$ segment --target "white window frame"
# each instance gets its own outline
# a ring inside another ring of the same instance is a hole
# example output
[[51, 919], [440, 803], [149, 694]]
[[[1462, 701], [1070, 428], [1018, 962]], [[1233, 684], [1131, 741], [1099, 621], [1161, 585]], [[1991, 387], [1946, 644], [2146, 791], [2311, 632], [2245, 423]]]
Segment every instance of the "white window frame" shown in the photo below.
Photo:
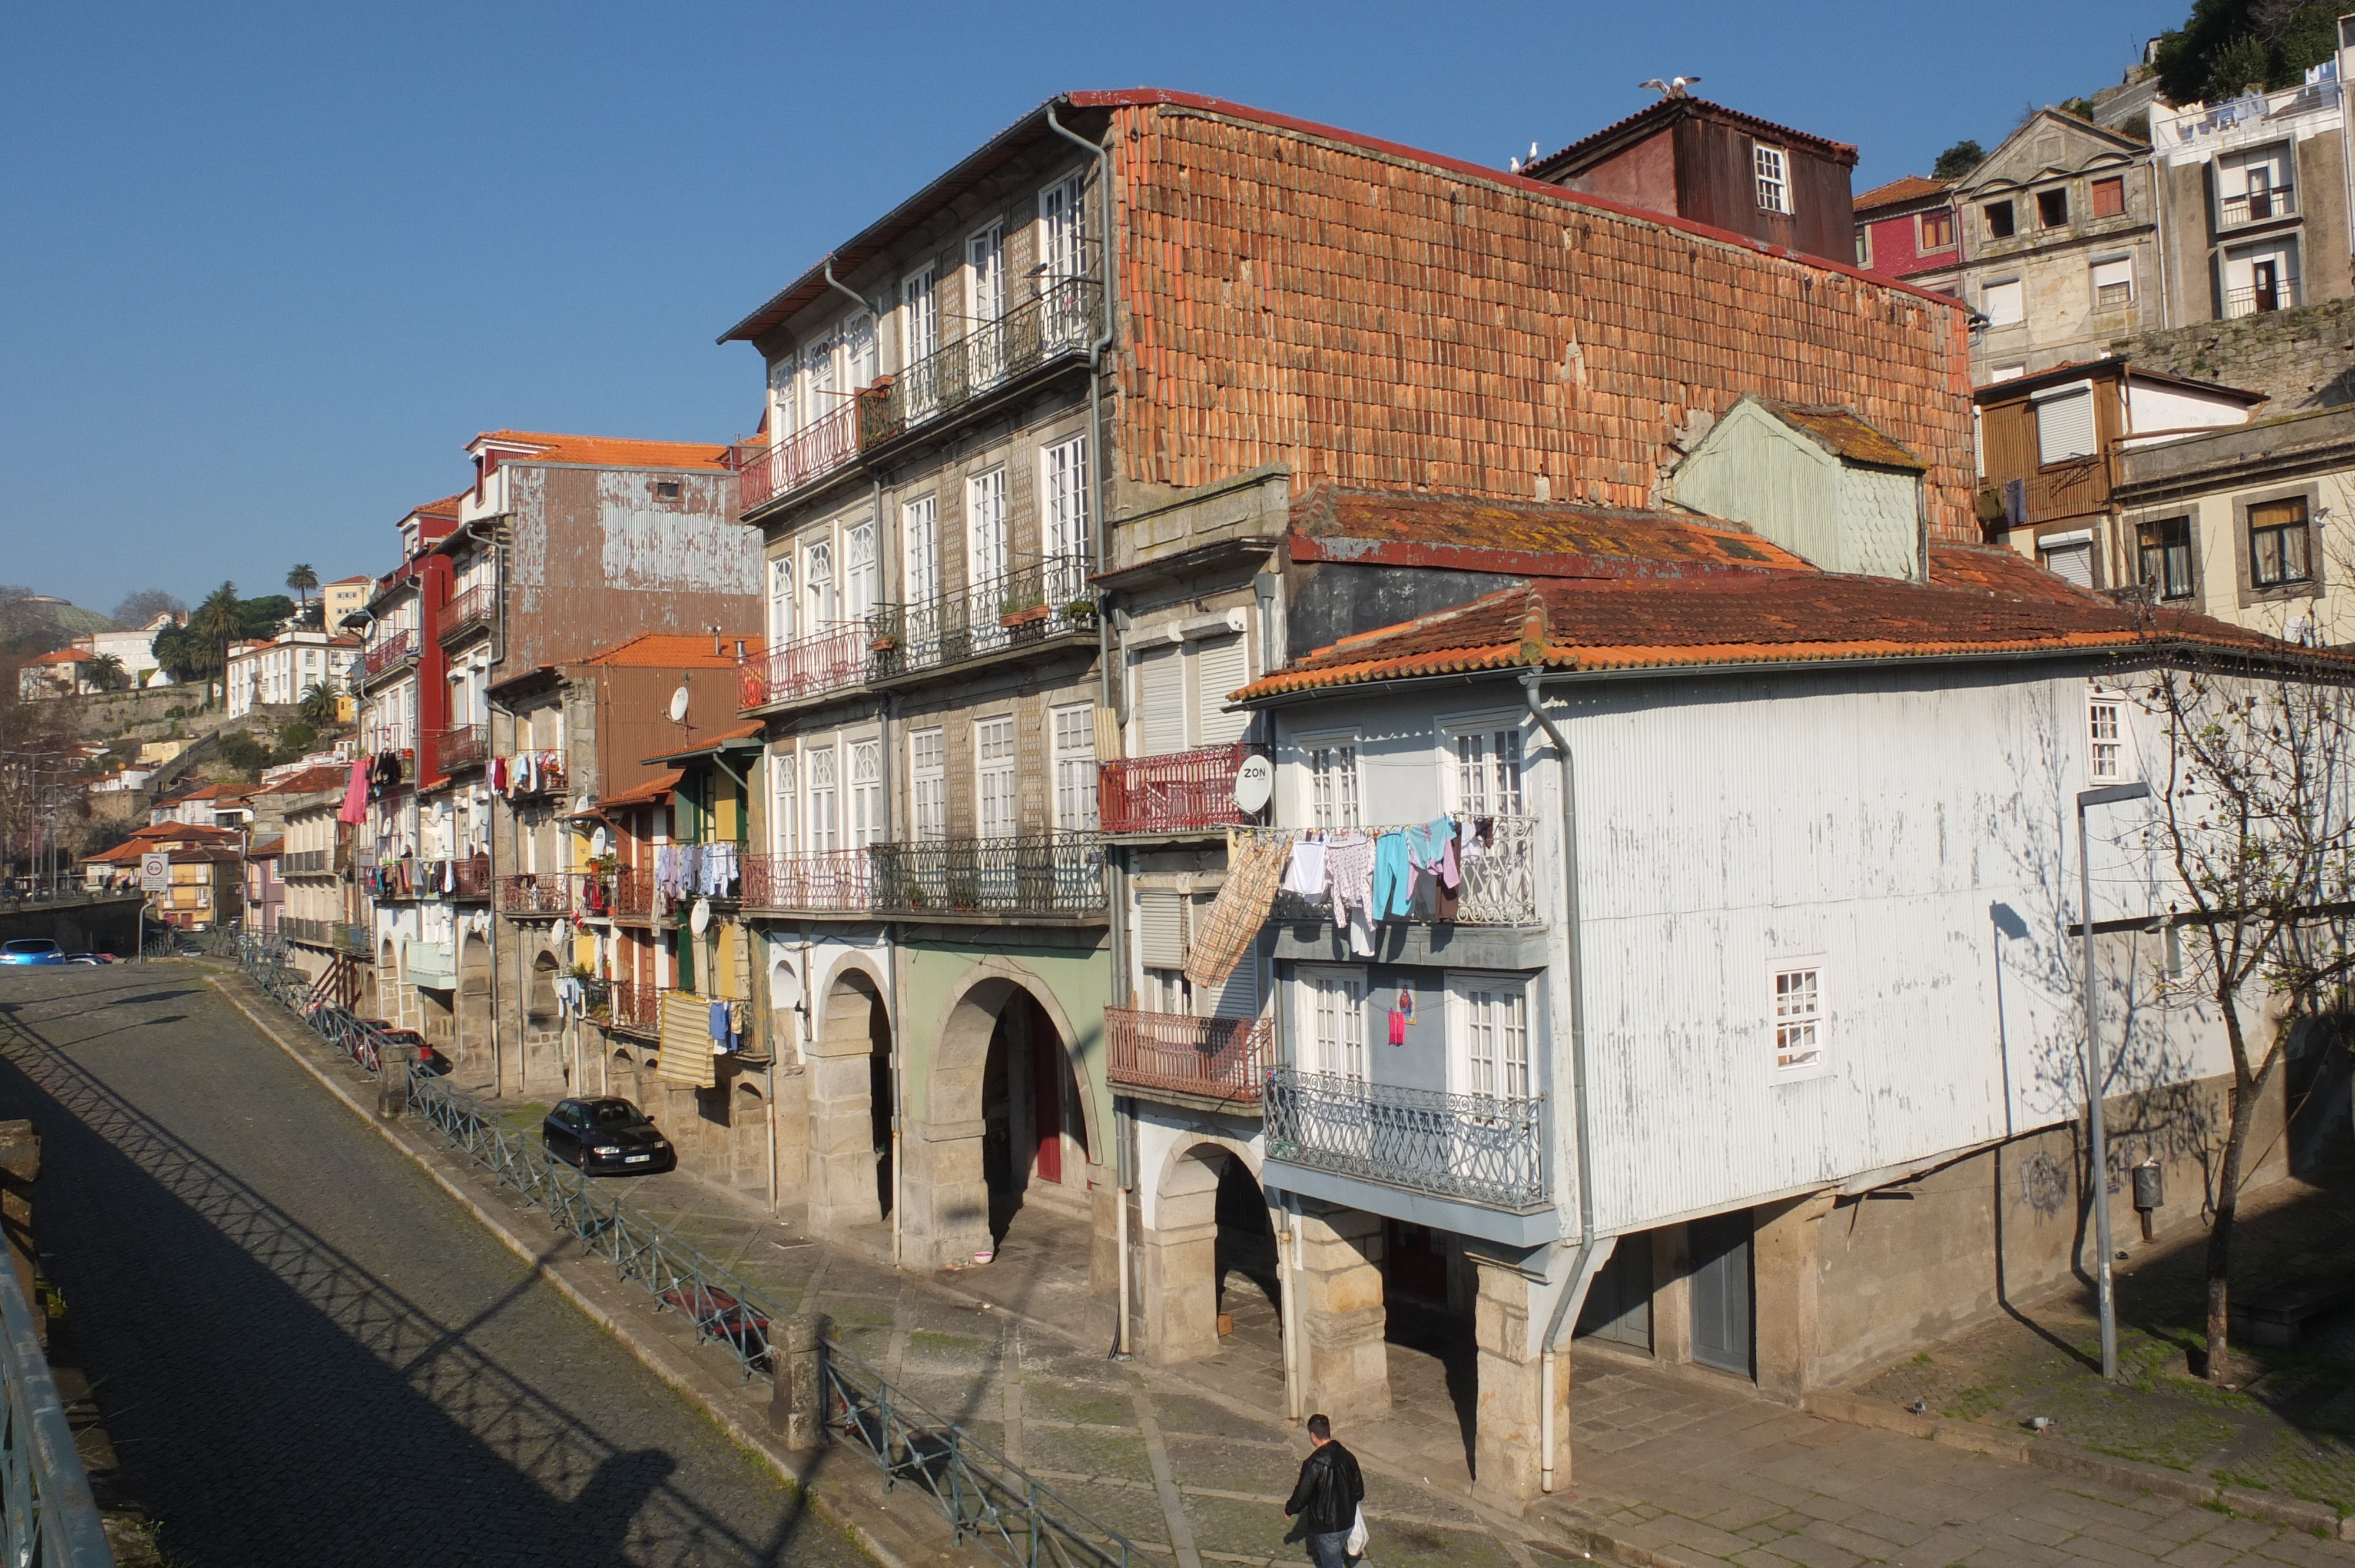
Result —
[[1007, 310], [1004, 223], [994, 221], [966, 237], [964, 256], [967, 292], [967, 332], [1002, 319]]
[[[1014, 837], [1019, 834], [1018, 735], [1017, 718], [1012, 713], [977, 717], [973, 721], [973, 748], [975, 785], [975, 837], [980, 838]], [[1002, 807], [1003, 815], [992, 823], [992, 801]]]
[[815, 426], [835, 411], [842, 402], [837, 388], [838, 374], [835, 338], [830, 335], [808, 345], [804, 352], [808, 372], [804, 380], [806, 390], [807, 406], [803, 424], [805, 428]]
[[853, 313], [843, 320], [837, 330], [843, 351], [843, 372], [848, 392], [870, 385], [882, 373], [878, 314], [871, 310]]
[[1065, 832], [1096, 832], [1100, 826], [1094, 707], [1092, 702], [1055, 706], [1048, 712], [1051, 741], [1056, 831]]
[[[1801, 954], [1774, 959], [1767, 963], [1764, 979], [1765, 1026], [1765, 1058], [1770, 1077], [1775, 1082], [1795, 1081], [1820, 1076], [1828, 1072], [1830, 1063], [1828, 966], [1823, 954]], [[1801, 977], [1809, 977], [1811, 989], [1802, 1000], [1790, 988]]]
[[[2097, 310], [2122, 308], [2134, 302], [2137, 296], [2137, 280], [2133, 256], [2103, 256], [2091, 261], [2088, 268], [2089, 288], [2093, 308]], [[2125, 296], [2121, 299], [2105, 304], [2101, 297], [2105, 286], [2101, 279], [2104, 269], [2125, 269]]]
[[790, 350], [770, 365], [769, 384], [771, 397], [771, 437], [773, 441], [780, 441], [794, 433], [799, 427], [798, 380], [800, 355]]
[[1790, 160], [1787, 149], [1753, 142], [1753, 179], [1757, 205], [1761, 209], [1785, 216], [1792, 216], [1796, 208], [1792, 198]]
[[770, 752], [772, 818], [769, 831], [773, 852], [782, 855], [796, 855], [801, 850], [800, 824], [801, 817], [798, 786], [799, 770], [797, 754], [789, 744]]
[[794, 640], [796, 620], [794, 557], [791, 550], [769, 556], [768, 639], [773, 652]]
[[[2026, 318], [2024, 280], [2015, 277], [1986, 281], [1980, 287], [1980, 310], [1992, 328], [2023, 324]], [[2008, 316], [1998, 316], [1991, 302], [1990, 296], [2006, 290], [2010, 291], [2008, 297], [2015, 312]]]
[[1085, 168], [1075, 169], [1042, 187], [1038, 196], [1039, 221], [1037, 251], [1042, 291], [1062, 282], [1088, 276], [1087, 248], [1090, 238], [1087, 228]]
[[1365, 824], [1364, 785], [1360, 736], [1355, 730], [1299, 736], [1294, 743], [1300, 770], [1299, 819], [1307, 827], [1323, 830], [1359, 828]]
[[850, 758], [848, 788], [850, 812], [848, 841], [851, 848], [863, 848], [887, 840], [889, 823], [883, 792], [881, 756], [882, 741], [879, 736], [852, 739], [847, 744]]
[[813, 633], [823, 630], [836, 620], [838, 602], [834, 561], [834, 542], [830, 533], [823, 533], [803, 541], [801, 576], [803, 590], [809, 599], [807, 623]]
[[1443, 720], [1439, 727], [1439, 756], [1442, 777], [1441, 797], [1450, 812], [1467, 817], [1518, 817], [1527, 815], [1529, 779], [1525, 734], [1520, 715], [1502, 712]]
[[1447, 982], [1448, 1075], [1450, 1092], [1512, 1100], [1529, 1100], [1539, 1093], [1532, 986], [1527, 977], [1518, 975], [1450, 972]]
[[1087, 435], [1083, 432], [1042, 449], [1039, 454], [1042, 533], [1045, 555], [1050, 557], [1083, 557], [1089, 554], [1089, 499]]
[[840, 753], [832, 740], [805, 748], [805, 827], [809, 852], [814, 854], [827, 853], [842, 846]]
[[916, 842], [939, 842], [948, 836], [945, 730], [936, 726], [910, 733], [910, 760], [911, 831]]
[[[966, 480], [967, 588], [978, 593], [983, 585], [1003, 577], [1010, 569], [1009, 541], [1007, 520], [1007, 471], [1002, 464]], [[993, 625], [997, 609], [994, 602], [985, 605], [975, 600], [975, 615], [985, 612]]]
[[1297, 1064], [1307, 1071], [1327, 1073], [1361, 1083], [1369, 1081], [1372, 1013], [1368, 971], [1363, 968], [1303, 964], [1295, 967], [1301, 1006], [1298, 1037], [1305, 1048], [1306, 1060]]
[[900, 288], [900, 360], [903, 371], [936, 352], [940, 348], [936, 268], [929, 262], [903, 278]]
[[2086, 776], [2089, 787], [2131, 781], [2141, 777], [2132, 726], [2135, 705], [2125, 693], [2094, 686], [2088, 689], [2085, 712]]
[[929, 494], [901, 504], [901, 560], [905, 602], [920, 605], [938, 598], [940, 577], [937, 494]]
[[880, 581], [878, 529], [873, 519], [846, 526], [843, 532], [842, 618], [847, 620], [866, 621], [879, 598]]

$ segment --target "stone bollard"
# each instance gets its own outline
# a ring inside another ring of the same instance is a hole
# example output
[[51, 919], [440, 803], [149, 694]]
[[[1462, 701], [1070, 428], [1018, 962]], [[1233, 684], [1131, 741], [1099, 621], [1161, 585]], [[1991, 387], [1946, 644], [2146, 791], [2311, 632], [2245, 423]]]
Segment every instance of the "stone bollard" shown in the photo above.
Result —
[[411, 1067], [416, 1058], [416, 1047], [400, 1044], [384, 1046], [380, 1052], [378, 1078], [378, 1114], [385, 1120], [398, 1120], [409, 1108], [409, 1089]]
[[809, 1452], [825, 1446], [826, 1396], [824, 1372], [824, 1341], [831, 1329], [831, 1320], [826, 1314], [807, 1313], [786, 1318], [773, 1327], [771, 1344], [773, 1393], [770, 1409], [770, 1425], [793, 1452]]

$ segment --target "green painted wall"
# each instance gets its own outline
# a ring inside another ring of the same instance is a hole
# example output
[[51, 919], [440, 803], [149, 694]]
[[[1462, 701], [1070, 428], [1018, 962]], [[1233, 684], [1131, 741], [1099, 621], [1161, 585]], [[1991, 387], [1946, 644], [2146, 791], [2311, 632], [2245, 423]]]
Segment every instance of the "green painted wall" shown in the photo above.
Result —
[[[1071, 1051], [1081, 1093], [1089, 1102], [1091, 1160], [1109, 1164], [1113, 1107], [1104, 1067], [1103, 1012], [1111, 999], [1111, 960], [1108, 944], [1093, 948], [924, 944], [906, 946], [900, 951], [905, 993], [910, 1114], [920, 1120], [931, 1118], [930, 1096], [939, 1027], [957, 996], [966, 990], [975, 965], [994, 958], [1034, 974], [1051, 995], [1050, 1015], [1057, 1012], [1071, 1030]], [[947, 1116], [978, 1115], [978, 1109], [951, 1110]]]

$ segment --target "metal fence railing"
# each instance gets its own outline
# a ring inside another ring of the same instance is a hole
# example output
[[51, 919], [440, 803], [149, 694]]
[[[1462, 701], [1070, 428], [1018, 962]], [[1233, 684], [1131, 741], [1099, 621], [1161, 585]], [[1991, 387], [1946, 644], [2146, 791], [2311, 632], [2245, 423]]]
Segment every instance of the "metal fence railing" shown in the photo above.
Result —
[[[738, 1274], [714, 1261], [593, 1178], [556, 1158], [488, 1107], [421, 1065], [373, 1026], [336, 1009], [301, 1010], [300, 974], [285, 963], [282, 944], [268, 937], [225, 931], [206, 946], [238, 959], [245, 974], [343, 1054], [372, 1075], [399, 1074], [391, 1087], [404, 1107], [614, 1268], [616, 1276], [692, 1323], [699, 1344], [725, 1348], [745, 1379], [772, 1372], [771, 1331], [788, 1314]], [[909, 1397], [837, 1342], [826, 1340], [823, 1360], [826, 1426], [832, 1441], [879, 1467], [888, 1489], [911, 1488], [948, 1518], [959, 1546], [970, 1541], [1012, 1568], [1135, 1568], [1141, 1554], [1121, 1532], [1099, 1522], [963, 1427]], [[55, 1558], [76, 1568], [101, 1568], [109, 1559]], [[53, 1560], [12, 1556], [9, 1563], [36, 1568]]]
[[1102, 834], [1092, 832], [1051, 834], [872, 844], [875, 911], [923, 916], [928, 915], [1086, 916], [1104, 909]]
[[1308, 1072], [1285, 1065], [1271, 1074], [1264, 1097], [1268, 1158], [1489, 1206], [1518, 1210], [1541, 1209], [1550, 1201], [1543, 1152], [1543, 1097], [1510, 1097], [1450, 1093], [1370, 1083], [1341, 1074]]
[[115, 1561], [107, 1542], [101, 1520], [41, 1341], [40, 1332], [11, 1259], [0, 1256], [0, 1542], [8, 1568], [111, 1568]]

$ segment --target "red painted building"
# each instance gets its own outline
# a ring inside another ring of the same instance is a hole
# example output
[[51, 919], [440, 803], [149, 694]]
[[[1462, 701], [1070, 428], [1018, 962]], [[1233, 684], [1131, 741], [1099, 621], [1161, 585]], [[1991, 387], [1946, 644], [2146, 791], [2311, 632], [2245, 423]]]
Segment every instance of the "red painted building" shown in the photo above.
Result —
[[1870, 271], [1920, 287], [1956, 295], [1963, 252], [1951, 182], [1908, 175], [1858, 196], [1854, 202], [1856, 263]]

